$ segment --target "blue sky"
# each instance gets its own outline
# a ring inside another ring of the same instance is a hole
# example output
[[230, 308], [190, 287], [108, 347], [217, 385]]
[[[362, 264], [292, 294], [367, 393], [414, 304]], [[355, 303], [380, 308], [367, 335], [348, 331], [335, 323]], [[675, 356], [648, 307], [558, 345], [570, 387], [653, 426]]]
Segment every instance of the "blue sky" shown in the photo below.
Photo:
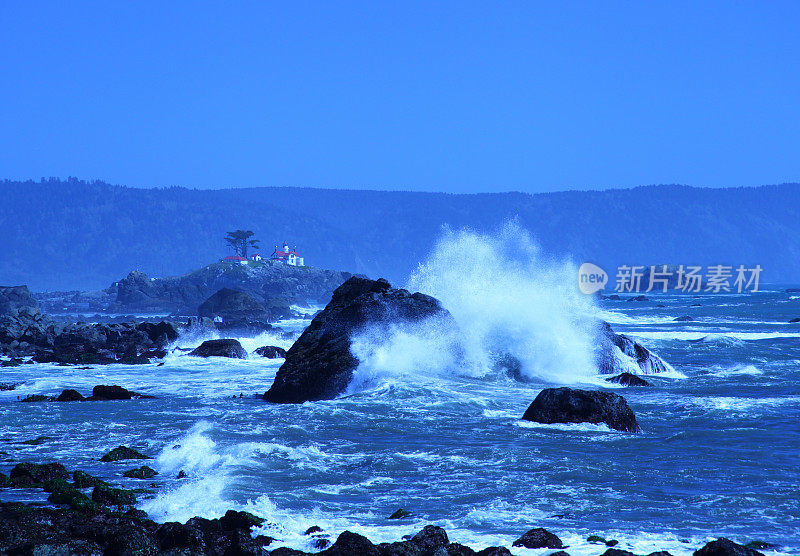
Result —
[[792, 2], [378, 2], [184, 2], [6, 2], [0, 11], [0, 178], [76, 177], [137, 186], [179, 185], [199, 188], [279, 185], [463, 192], [518, 190], [530, 192], [677, 183], [704, 186], [733, 186], [800, 181], [800, 3]]

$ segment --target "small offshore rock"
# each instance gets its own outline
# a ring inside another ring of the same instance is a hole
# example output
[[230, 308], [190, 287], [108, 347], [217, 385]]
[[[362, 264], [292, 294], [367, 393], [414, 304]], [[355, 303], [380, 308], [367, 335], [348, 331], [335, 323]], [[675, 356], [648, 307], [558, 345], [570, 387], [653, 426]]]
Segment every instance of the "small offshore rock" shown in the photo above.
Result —
[[307, 536], [316, 533], [322, 532], [324, 530], [320, 527], [315, 525], [308, 528], [303, 534]]
[[764, 556], [761, 552], [736, 543], [724, 537], [708, 543], [693, 553], [693, 556]]
[[122, 400], [130, 400], [137, 394], [117, 385], [98, 385], [93, 388], [92, 395], [89, 399], [93, 401]]
[[189, 353], [190, 356], [207, 357], [223, 357], [241, 359], [247, 359], [247, 353], [241, 345], [239, 341], [235, 339], [219, 339], [204, 341], [199, 347]]
[[286, 358], [286, 350], [282, 348], [275, 346], [263, 346], [256, 349], [254, 353], [263, 357], [271, 359], [280, 358]]
[[561, 550], [550, 554], [549, 556], [571, 556], [565, 551]]
[[123, 473], [123, 476], [129, 478], [144, 479], [148, 479], [152, 478], [158, 474], [158, 472], [151, 468], [147, 466], [141, 466], [143, 467], [128, 470]]
[[19, 358], [16, 358], [12, 357], [11, 359], [7, 360], [0, 361], [0, 366], [5, 367], [17, 367], [22, 365], [23, 364], [23, 360]]
[[652, 384], [640, 377], [631, 373], [625, 372], [605, 379], [607, 382], [620, 384], [625, 386], [642, 387], [652, 386]]
[[41, 436], [34, 439], [32, 439], [26, 440], [21, 442], [21, 444], [26, 445], [40, 445], [47, 441], [52, 439], [52, 437], [48, 436]]
[[48, 401], [51, 399], [47, 396], [38, 394], [32, 394], [28, 396], [19, 401], [27, 403]]
[[524, 534], [511, 545], [514, 547], [522, 547], [531, 549], [544, 548], [559, 549], [564, 548], [562, 542], [559, 537], [543, 528], [535, 528], [528, 531]]
[[398, 508], [397, 510], [388, 517], [388, 519], [401, 519], [409, 517], [413, 514], [410, 512], [402, 508]]
[[684, 316], [680, 316], [673, 319], [674, 322], [689, 322], [694, 321], [693, 317], [686, 315], [682, 315]]
[[563, 387], [543, 389], [537, 396], [523, 415], [522, 419], [546, 424], [563, 423], [580, 423], [605, 424], [610, 428], [626, 432], [637, 432], [641, 431], [634, 414], [623, 397], [611, 392], [591, 391]]
[[188, 476], [184, 470], [180, 470], [177, 476], [176, 475], [176, 479], [183, 479], [188, 477], [186, 476]]
[[751, 549], [758, 550], [774, 550], [780, 547], [778, 545], [763, 541], [758, 540], [754, 540], [745, 544], [744, 546]]
[[72, 389], [64, 389], [61, 393], [56, 399], [55, 401], [60, 402], [85, 401], [85, 397], [76, 390]]
[[100, 458], [100, 462], [113, 462], [134, 459], [153, 459], [150, 457], [142, 454], [134, 449], [124, 446], [119, 446], [112, 450]]

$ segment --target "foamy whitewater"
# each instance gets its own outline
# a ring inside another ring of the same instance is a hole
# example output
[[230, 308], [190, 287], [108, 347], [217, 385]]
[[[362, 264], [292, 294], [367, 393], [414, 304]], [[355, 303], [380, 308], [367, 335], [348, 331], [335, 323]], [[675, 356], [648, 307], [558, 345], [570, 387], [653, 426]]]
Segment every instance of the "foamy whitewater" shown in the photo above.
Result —
[[[459, 338], [446, 334], [435, 320], [384, 332], [364, 331], [351, 346], [362, 362], [348, 393], [336, 400], [295, 405], [270, 405], [261, 399], [282, 362], [253, 356], [249, 360], [200, 359], [175, 349], [163, 366], [100, 366], [87, 369], [36, 364], [2, 369], [2, 383], [22, 383], [15, 391], [0, 391], [0, 449], [4, 473], [17, 461], [58, 461], [130, 488], [148, 488], [139, 505], [158, 521], [183, 521], [193, 516], [218, 517], [230, 508], [245, 509], [268, 519], [258, 532], [278, 538], [278, 545], [311, 550], [305, 529], [317, 524], [334, 538], [346, 528], [376, 541], [395, 541], [429, 523], [445, 526], [452, 540], [477, 548], [510, 543], [531, 527], [545, 527], [560, 536], [573, 556], [597, 555], [605, 549], [584, 540], [592, 533], [621, 541], [618, 547], [641, 555], [664, 548], [676, 556], [688, 555], [711, 539], [724, 535], [740, 543], [758, 539], [778, 544], [783, 554], [800, 552], [800, 424], [800, 325], [787, 322], [800, 314], [800, 301], [779, 289], [744, 295], [650, 295], [647, 302], [594, 301], [577, 293], [574, 265], [545, 258], [523, 231], [512, 225], [495, 236], [449, 231], [410, 279], [407, 287], [438, 297], [460, 325]], [[544, 426], [519, 420], [542, 387], [564, 384], [594, 388], [605, 383], [593, 368], [593, 316], [606, 318], [617, 331], [632, 335], [674, 365], [674, 374], [647, 377], [654, 388], [614, 388], [628, 400], [644, 432], [637, 435], [615, 432], [603, 426]], [[32, 393], [56, 394], [66, 387], [88, 393], [95, 384], [117, 384], [158, 398], [116, 402], [22, 404], [16, 399]], [[147, 463], [161, 473], [149, 482], [121, 477], [134, 464], [100, 464], [99, 456], [122, 443], [156, 458]], [[492, 362], [504, 352], [520, 360], [522, 381], [511, 378]], [[249, 352], [262, 345], [292, 345], [279, 334], [240, 339]], [[2, 499], [41, 500], [41, 491], [3, 491]], [[280, 326], [298, 333], [308, 324], [312, 310]], [[188, 334], [174, 347], [193, 348], [205, 338]], [[414, 513], [410, 520], [387, 520], [399, 506]], [[513, 548], [515, 554], [547, 554], [552, 551]], [[40, 445], [23, 445], [23, 439], [51, 437]], [[694, 321], [674, 322], [680, 316], [691, 316]]]

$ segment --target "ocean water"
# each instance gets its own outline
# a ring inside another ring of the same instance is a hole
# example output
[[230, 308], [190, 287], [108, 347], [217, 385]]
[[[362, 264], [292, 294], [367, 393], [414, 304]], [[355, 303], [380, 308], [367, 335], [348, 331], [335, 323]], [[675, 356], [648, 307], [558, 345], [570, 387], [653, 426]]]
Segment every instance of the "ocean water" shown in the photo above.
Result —
[[[140, 496], [140, 506], [158, 521], [182, 521], [194, 516], [217, 517], [230, 508], [246, 509], [268, 519], [258, 532], [276, 537], [280, 545], [311, 550], [305, 529], [319, 524], [333, 539], [346, 528], [378, 541], [394, 541], [430, 523], [446, 527], [451, 540], [477, 548], [510, 543], [531, 527], [545, 527], [561, 537], [573, 555], [597, 555], [606, 548], [585, 542], [590, 533], [618, 540], [620, 548], [643, 554], [664, 548], [676, 556], [690, 554], [707, 541], [724, 535], [740, 543], [757, 539], [781, 545], [775, 554], [800, 554], [800, 325], [787, 322], [800, 314], [800, 299], [775, 288], [749, 295], [658, 294], [646, 302], [565, 300], [558, 278], [572, 271], [530, 255], [540, 270], [505, 263], [498, 275], [472, 279], [467, 268], [456, 274], [462, 286], [436, 278], [457, 258], [463, 236], [445, 241], [409, 284], [440, 296], [462, 327], [467, 363], [457, 363], [446, 353], [454, 339], [436, 333], [435, 323], [416, 331], [363, 332], [353, 343], [362, 360], [353, 387], [339, 399], [295, 405], [270, 405], [261, 399], [283, 360], [196, 358], [175, 350], [163, 366], [101, 366], [83, 369], [39, 364], [3, 369], [0, 381], [22, 383], [15, 391], [0, 392], [0, 468], [5, 472], [18, 461], [58, 461], [128, 487], [152, 490]], [[592, 388], [603, 385], [625, 396], [644, 430], [641, 434], [620, 433], [601, 426], [544, 426], [519, 420], [541, 388], [562, 384]], [[665, 376], [647, 376], [654, 388], [617, 388], [593, 373], [585, 351], [591, 343], [590, 317], [601, 317], [664, 357], [675, 369]], [[128, 401], [71, 403], [17, 403], [17, 396], [75, 388], [87, 395], [95, 384], [116, 384], [157, 398]], [[122, 472], [141, 462], [99, 463], [100, 455], [124, 443], [156, 458], [146, 463], [161, 473], [150, 482], [122, 478]], [[523, 383], [490, 366], [491, 352], [511, 352], [523, 362]], [[264, 335], [240, 339], [249, 351], [266, 344], [288, 347], [292, 341]], [[1, 499], [41, 500], [41, 492], [2, 490]], [[311, 314], [280, 325], [299, 333]], [[400, 506], [414, 513], [409, 520], [386, 519]], [[205, 338], [184, 336], [175, 346], [194, 347]], [[51, 437], [38, 446], [22, 445], [21, 441], [42, 436]], [[550, 554], [548, 550], [511, 549], [516, 554]], [[694, 321], [674, 322], [686, 314]], [[175, 478], [182, 469], [189, 478]]]

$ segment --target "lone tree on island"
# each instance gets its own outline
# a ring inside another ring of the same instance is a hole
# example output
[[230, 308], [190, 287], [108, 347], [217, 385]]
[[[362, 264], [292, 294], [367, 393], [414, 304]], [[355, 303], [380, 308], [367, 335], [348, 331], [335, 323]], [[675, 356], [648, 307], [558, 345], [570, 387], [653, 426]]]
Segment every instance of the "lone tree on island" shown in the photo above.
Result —
[[249, 230], [238, 230], [227, 233], [229, 234], [224, 239], [234, 250], [237, 255], [247, 258], [248, 256], [248, 248], [259, 249], [259, 240], [255, 239], [250, 239], [254, 236], [254, 232]]

